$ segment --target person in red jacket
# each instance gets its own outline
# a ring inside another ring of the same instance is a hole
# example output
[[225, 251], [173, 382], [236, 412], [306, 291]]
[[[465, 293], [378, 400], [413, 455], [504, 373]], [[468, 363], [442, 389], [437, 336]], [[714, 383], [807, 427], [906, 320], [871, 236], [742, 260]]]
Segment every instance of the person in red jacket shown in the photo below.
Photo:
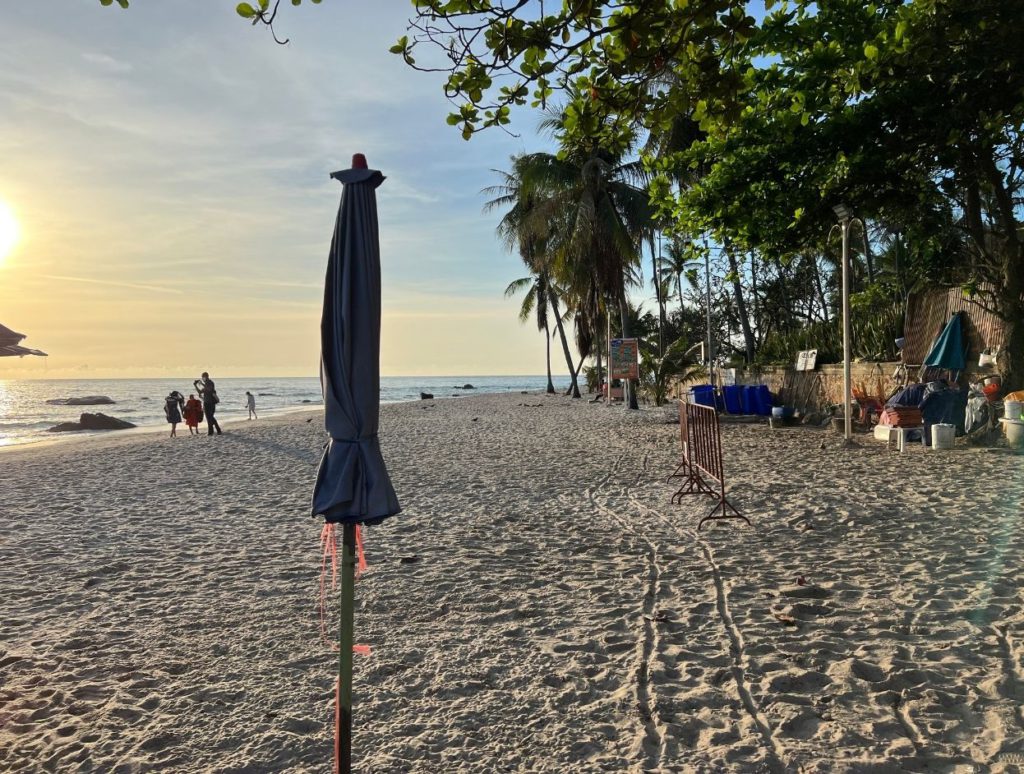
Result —
[[198, 425], [203, 419], [203, 411], [201, 402], [196, 398], [194, 394], [190, 394], [188, 401], [185, 404], [183, 415], [191, 435], [193, 434], [198, 435]]

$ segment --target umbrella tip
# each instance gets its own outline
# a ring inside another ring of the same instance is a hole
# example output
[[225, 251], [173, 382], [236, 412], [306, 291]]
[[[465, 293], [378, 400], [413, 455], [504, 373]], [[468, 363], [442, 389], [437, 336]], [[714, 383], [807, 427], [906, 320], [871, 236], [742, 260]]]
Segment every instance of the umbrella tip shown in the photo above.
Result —
[[367, 161], [365, 155], [361, 153], [355, 153], [352, 158], [351, 169], [367, 169], [368, 167]]

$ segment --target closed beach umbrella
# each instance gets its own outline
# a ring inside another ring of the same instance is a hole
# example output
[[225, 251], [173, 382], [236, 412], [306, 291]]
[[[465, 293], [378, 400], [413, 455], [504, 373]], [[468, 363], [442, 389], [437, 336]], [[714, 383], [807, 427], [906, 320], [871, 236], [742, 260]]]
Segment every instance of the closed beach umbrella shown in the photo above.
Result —
[[[379, 242], [375, 191], [385, 178], [379, 171], [368, 169], [363, 154], [354, 155], [351, 169], [331, 174], [344, 185], [328, 262], [321, 327], [322, 348], [321, 375], [326, 427], [330, 439], [319, 465], [312, 503], [313, 516], [322, 516], [328, 525], [342, 524], [341, 600], [335, 760], [339, 773], [351, 772], [351, 683], [353, 640], [353, 612], [357, 524], [376, 523], [401, 511], [382, 457], [377, 436], [379, 421], [379, 352], [381, 301]], [[327, 530], [333, 546], [333, 526]]]
[[965, 350], [961, 319], [962, 311], [953, 315], [934, 342], [930, 351], [923, 362], [927, 366], [947, 369], [953, 371], [961, 371], [966, 367]]
[[18, 333], [0, 324], [0, 357], [33, 355], [38, 356], [46, 356], [46, 353], [38, 350], [20, 346], [20, 342], [25, 338], [24, 334]]

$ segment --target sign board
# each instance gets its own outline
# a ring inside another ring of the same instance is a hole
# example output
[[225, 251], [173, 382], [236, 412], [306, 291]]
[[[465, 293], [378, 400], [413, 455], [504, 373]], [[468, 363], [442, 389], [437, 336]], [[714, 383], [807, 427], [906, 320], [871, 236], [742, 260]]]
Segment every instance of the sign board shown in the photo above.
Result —
[[638, 339], [634, 338], [612, 339], [610, 343], [610, 379], [639, 379], [638, 358]]
[[728, 386], [736, 386], [736, 368], [726, 368], [722, 370], [722, 375], [723, 385]]
[[799, 351], [796, 366], [796, 371], [813, 371], [816, 365], [817, 349], [811, 349], [813, 350]]

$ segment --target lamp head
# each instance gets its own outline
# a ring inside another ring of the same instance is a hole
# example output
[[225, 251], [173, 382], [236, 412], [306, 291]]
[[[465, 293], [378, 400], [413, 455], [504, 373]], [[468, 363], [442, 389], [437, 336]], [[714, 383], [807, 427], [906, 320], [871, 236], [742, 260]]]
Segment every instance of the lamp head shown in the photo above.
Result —
[[843, 203], [839, 203], [832, 208], [837, 218], [841, 222], [846, 222], [852, 220], [854, 217], [854, 213], [852, 209]]

